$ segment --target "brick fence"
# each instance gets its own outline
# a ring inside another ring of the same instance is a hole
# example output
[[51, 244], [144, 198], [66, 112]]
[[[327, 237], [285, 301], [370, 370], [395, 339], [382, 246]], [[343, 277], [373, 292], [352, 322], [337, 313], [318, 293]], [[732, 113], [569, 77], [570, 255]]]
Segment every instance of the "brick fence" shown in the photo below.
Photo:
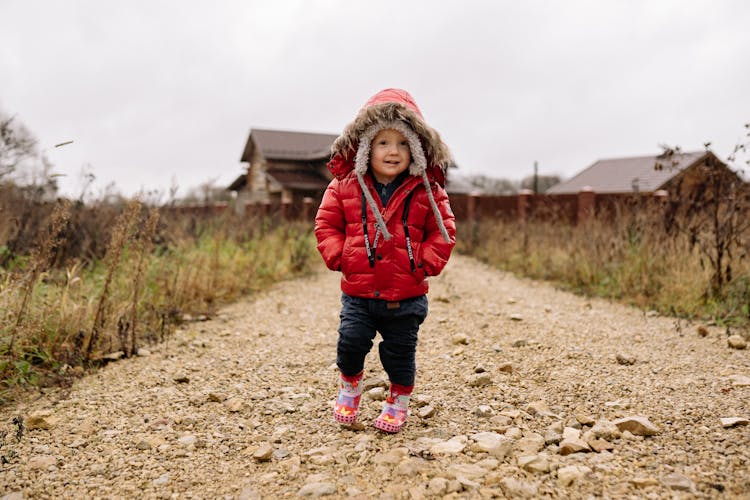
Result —
[[[613, 216], [625, 210], [641, 210], [652, 205], [659, 205], [666, 201], [668, 193], [661, 191], [651, 194], [610, 194], [596, 193], [591, 190], [583, 190], [577, 194], [534, 194], [528, 190], [522, 190], [517, 195], [450, 194], [451, 206], [458, 221], [504, 220], [509, 221], [517, 220], [522, 222], [534, 220], [556, 221], [572, 224], [581, 224], [595, 216], [599, 218]], [[165, 208], [170, 212], [196, 216], [209, 216], [230, 213], [237, 213], [247, 217], [272, 217], [284, 221], [313, 221], [319, 204], [321, 200], [308, 197], [304, 197], [285, 203], [271, 203], [247, 204], [239, 211], [236, 206], [225, 202], [210, 204], [186, 205], [177, 205]]]

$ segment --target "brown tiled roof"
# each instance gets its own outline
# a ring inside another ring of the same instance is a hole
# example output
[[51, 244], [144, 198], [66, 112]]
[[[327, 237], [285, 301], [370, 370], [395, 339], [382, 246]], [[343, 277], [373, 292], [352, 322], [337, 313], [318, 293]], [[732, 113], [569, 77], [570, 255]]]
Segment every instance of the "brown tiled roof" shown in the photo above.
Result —
[[245, 187], [247, 183], [247, 174], [243, 173], [236, 178], [226, 189], [229, 191], [238, 191]]
[[661, 188], [671, 179], [682, 171], [703, 159], [707, 151], [681, 153], [674, 156], [669, 160], [660, 160], [669, 164], [658, 171], [654, 167], [659, 159], [658, 155], [599, 160], [567, 181], [561, 182], [547, 190], [547, 194], [579, 193], [584, 187], [590, 187], [595, 193], [632, 193], [636, 184], [638, 192], [653, 192]]
[[249, 163], [253, 150], [256, 145], [266, 159], [306, 161], [324, 159], [329, 158], [331, 147], [338, 135], [261, 129], [252, 129], [250, 133], [240, 161]]
[[324, 190], [327, 186], [329, 181], [316, 171], [310, 170], [273, 170], [267, 170], [266, 174], [285, 188], [296, 190]]

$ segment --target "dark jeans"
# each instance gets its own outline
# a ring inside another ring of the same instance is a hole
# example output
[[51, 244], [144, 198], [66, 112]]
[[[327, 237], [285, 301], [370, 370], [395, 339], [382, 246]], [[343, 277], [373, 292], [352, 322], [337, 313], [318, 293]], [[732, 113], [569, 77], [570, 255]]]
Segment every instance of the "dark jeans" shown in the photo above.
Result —
[[410, 386], [414, 384], [416, 368], [415, 357], [419, 327], [428, 314], [428, 302], [425, 295], [395, 302], [374, 299], [360, 298], [342, 294], [342, 308], [340, 316], [339, 337], [337, 347], [337, 365], [344, 375], [355, 375], [363, 371], [365, 358], [372, 346], [377, 331], [381, 334], [382, 340], [379, 345], [380, 360], [391, 382], [396, 384]]

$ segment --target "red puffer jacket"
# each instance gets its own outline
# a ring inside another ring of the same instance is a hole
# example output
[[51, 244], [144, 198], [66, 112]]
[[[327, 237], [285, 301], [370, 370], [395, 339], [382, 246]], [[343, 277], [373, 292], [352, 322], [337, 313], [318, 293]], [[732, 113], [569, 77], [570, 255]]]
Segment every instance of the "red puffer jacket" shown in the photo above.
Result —
[[[329, 183], [316, 217], [315, 230], [319, 250], [328, 268], [342, 272], [341, 289], [348, 295], [394, 301], [422, 295], [428, 292], [427, 276], [436, 276], [444, 269], [455, 243], [455, 221], [445, 190], [436, 182], [431, 183], [435, 200], [451, 241], [447, 243], [442, 237], [430, 206], [426, 190], [420, 178], [410, 175], [396, 190], [384, 210], [369, 174], [364, 177], [366, 184], [377, 204], [392, 238], [386, 242], [379, 234], [373, 253], [373, 265], [368, 257], [362, 218], [363, 210], [362, 191], [353, 170], [345, 174], [338, 170], [341, 175]], [[374, 214], [366, 207], [367, 233], [371, 246], [376, 230]], [[405, 229], [402, 221], [406, 199], [410, 195], [407, 224], [413, 259], [409, 255]], [[334, 172], [343, 165], [333, 160], [331, 167]]]

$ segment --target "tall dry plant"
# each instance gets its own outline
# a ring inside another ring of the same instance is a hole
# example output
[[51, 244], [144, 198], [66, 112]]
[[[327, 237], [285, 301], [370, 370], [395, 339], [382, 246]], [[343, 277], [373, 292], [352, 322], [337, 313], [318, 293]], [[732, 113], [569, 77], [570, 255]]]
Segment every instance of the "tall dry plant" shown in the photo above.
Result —
[[28, 305], [39, 278], [51, 266], [56, 250], [60, 245], [62, 241], [61, 235], [70, 216], [70, 203], [65, 200], [57, 204], [53, 211], [47, 231], [42, 234], [32, 250], [30, 258], [30, 267], [22, 286], [21, 300], [14, 325], [12, 329], [8, 348], [8, 352], [13, 356], [16, 337], [24, 322]]
[[95, 315], [85, 352], [85, 361], [90, 360], [92, 351], [97, 342], [102, 331], [106, 325], [107, 318], [105, 312], [110, 292], [110, 286], [124, 251], [135, 225], [138, 220], [141, 207], [140, 201], [133, 200], [128, 203], [125, 209], [117, 219], [113, 228], [105, 258], [106, 268], [103, 287], [98, 301]]
[[130, 315], [130, 342], [129, 351], [126, 345], [123, 351], [126, 357], [137, 353], [137, 342], [138, 308], [141, 292], [143, 285], [145, 269], [153, 247], [153, 242], [156, 232], [159, 219], [159, 212], [158, 208], [152, 208], [144, 225], [139, 232], [135, 241], [135, 252], [137, 260], [136, 268], [133, 279], [133, 292]]
[[[708, 293], [711, 297], [721, 297], [735, 276], [738, 255], [747, 251], [746, 241], [750, 227], [750, 189], [739, 174], [732, 170], [708, 149], [703, 161], [689, 172], [678, 176], [671, 187], [672, 194], [665, 221], [667, 232], [680, 232], [688, 237], [691, 245], [698, 249], [712, 273]], [[681, 152], [678, 148], [666, 148], [656, 164], [655, 169], [673, 168]], [[745, 145], [735, 147], [736, 152]]]

